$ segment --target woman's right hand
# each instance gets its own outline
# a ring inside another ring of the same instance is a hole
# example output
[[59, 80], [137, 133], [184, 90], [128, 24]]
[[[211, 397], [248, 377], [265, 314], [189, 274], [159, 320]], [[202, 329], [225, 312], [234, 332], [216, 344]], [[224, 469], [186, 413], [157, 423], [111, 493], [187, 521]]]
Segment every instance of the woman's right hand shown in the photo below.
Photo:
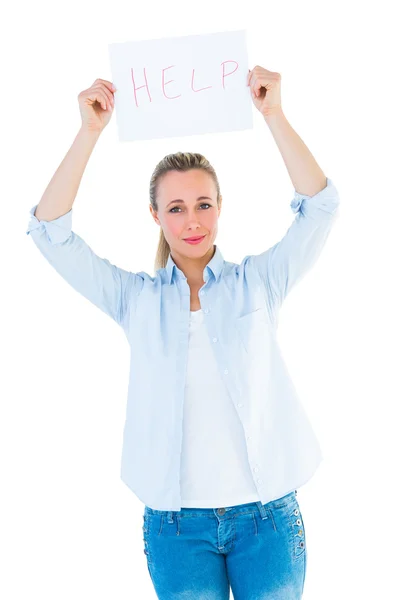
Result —
[[106, 80], [101, 79], [97, 79], [91, 87], [81, 92], [78, 96], [79, 106], [82, 119], [82, 127], [86, 128], [91, 131], [101, 132], [110, 120], [113, 112], [114, 104], [114, 95], [115, 89], [112, 83]]

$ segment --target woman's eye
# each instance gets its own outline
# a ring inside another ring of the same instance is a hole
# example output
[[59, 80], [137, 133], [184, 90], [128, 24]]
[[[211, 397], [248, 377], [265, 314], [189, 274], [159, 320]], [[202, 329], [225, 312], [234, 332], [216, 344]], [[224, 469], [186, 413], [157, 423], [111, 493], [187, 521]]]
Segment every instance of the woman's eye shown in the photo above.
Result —
[[[212, 206], [207, 203], [203, 203], [203, 204], [199, 206], [207, 206], [209, 207]], [[168, 212], [172, 212], [176, 209], [181, 208], [179, 207], [174, 207]]]

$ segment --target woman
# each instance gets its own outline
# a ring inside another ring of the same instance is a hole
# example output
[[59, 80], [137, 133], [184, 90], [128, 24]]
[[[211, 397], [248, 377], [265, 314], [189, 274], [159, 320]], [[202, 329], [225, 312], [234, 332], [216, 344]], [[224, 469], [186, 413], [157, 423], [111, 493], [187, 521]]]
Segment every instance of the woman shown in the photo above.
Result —
[[[150, 182], [150, 213], [161, 229], [154, 278], [145, 272], [131, 273], [96, 255], [84, 241], [71, 230], [72, 206], [86, 165], [98, 137], [112, 116], [115, 88], [109, 81], [99, 80], [78, 96], [82, 119], [80, 131], [37, 206], [32, 208], [28, 232], [51, 265], [80, 293], [120, 324], [131, 347], [131, 366], [121, 468], [122, 480], [144, 504], [143, 542], [148, 568], [157, 596], [164, 600], [178, 597], [228, 600], [231, 587], [235, 600], [270, 598], [286, 600], [302, 598], [306, 569], [307, 551], [304, 527], [296, 490], [311, 478], [322, 459], [319, 444], [299, 400], [280, 353], [276, 337], [279, 310], [287, 294], [317, 260], [338, 213], [339, 197], [331, 180], [326, 178], [303, 142], [290, 126], [281, 109], [280, 75], [257, 66], [247, 76], [253, 102], [263, 116], [279, 148], [296, 191], [291, 206], [296, 216], [284, 237], [261, 254], [246, 256], [240, 264], [225, 261], [215, 242], [222, 201], [218, 179], [210, 163], [201, 154], [179, 153], [167, 156], [157, 165]], [[196, 244], [189, 239], [201, 236]]]

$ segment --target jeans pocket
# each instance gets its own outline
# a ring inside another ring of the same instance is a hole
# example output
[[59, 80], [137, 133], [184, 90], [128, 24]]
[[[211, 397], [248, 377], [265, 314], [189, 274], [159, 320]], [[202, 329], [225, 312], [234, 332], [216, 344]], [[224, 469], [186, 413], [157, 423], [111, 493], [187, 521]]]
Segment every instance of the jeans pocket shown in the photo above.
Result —
[[298, 559], [305, 555], [306, 549], [306, 537], [303, 519], [297, 499], [291, 500], [286, 507], [290, 526], [293, 552], [293, 558]]

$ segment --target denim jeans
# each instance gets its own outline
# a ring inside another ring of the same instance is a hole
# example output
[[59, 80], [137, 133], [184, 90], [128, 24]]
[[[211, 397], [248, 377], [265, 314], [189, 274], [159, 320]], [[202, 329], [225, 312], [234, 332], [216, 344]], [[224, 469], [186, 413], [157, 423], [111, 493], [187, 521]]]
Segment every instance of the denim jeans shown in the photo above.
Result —
[[162, 600], [229, 600], [231, 588], [234, 600], [298, 600], [302, 598], [306, 569], [307, 551], [304, 525], [295, 490], [280, 498], [267, 503], [255, 502], [234, 506], [214, 508], [183, 508], [179, 511], [163, 511], [152, 509], [145, 505], [143, 531], [144, 551], [151, 580], [158, 598]]

